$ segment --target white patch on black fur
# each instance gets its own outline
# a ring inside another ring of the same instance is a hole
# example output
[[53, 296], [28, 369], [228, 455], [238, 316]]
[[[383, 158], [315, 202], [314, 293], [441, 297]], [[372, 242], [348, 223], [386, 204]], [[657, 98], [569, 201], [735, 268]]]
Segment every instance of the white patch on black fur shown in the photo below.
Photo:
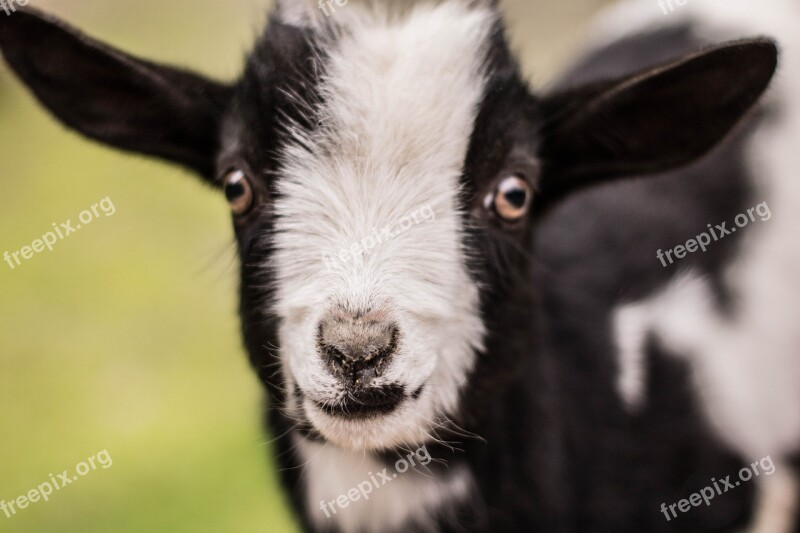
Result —
[[646, 355], [644, 351], [650, 326], [650, 317], [647, 306], [637, 305], [630, 305], [619, 308], [614, 315], [613, 324], [618, 351], [619, 369], [617, 384], [617, 388], [627, 407], [631, 412], [638, 412], [643, 406], [646, 390], [647, 362]]
[[[770, 455], [775, 458], [797, 452], [800, 442], [800, 366], [800, 330], [796, 324], [800, 309], [800, 247], [796, 233], [800, 223], [800, 180], [796, 179], [800, 162], [800, 108], [796, 96], [800, 88], [800, 4], [792, 0], [772, 0], [757, 3], [746, 0], [707, 0], [690, 2], [666, 16], [650, 1], [625, 2], [613, 8], [602, 26], [600, 41], [660, 26], [690, 23], [699, 35], [713, 42], [760, 35], [776, 38], [781, 50], [780, 69], [765, 101], [777, 112], [766, 120], [748, 146], [747, 160], [755, 180], [754, 205], [767, 201], [773, 218], [749, 228], [736, 257], [725, 274], [725, 282], [735, 295], [738, 313], [728, 320], [718, 315], [710, 303], [710, 291], [701, 280], [689, 274], [652, 299], [634, 304], [636, 310], [646, 310], [651, 327], [669, 350], [684, 356], [691, 362], [699, 393], [711, 423], [726, 442], [746, 458]], [[759, 505], [768, 510], [783, 509], [787, 514], [779, 518], [767, 512], [758, 512], [754, 531], [788, 523], [794, 507], [780, 502], [799, 498], [796, 483], [765, 483]], [[637, 359], [626, 354], [622, 359], [623, 369], [626, 360]]]
[[[322, 101], [313, 120], [319, 127], [310, 133], [294, 128], [295, 140], [284, 149], [277, 184], [274, 268], [277, 288], [275, 310], [282, 320], [279, 337], [289, 391], [297, 384], [304, 393], [304, 404], [289, 407], [296, 415], [306, 415], [325, 438], [342, 447], [357, 450], [388, 448], [427, 440], [444, 415], [456, 412], [459, 394], [483, 342], [484, 328], [478, 311], [478, 289], [466, 270], [458, 195], [460, 178], [484, 85], [484, 61], [496, 14], [488, 8], [470, 7], [463, 1], [449, 1], [437, 4], [419, 3], [401, 14], [385, 12], [380, 5], [349, 4], [334, 16], [338, 31], [323, 46], [324, 73], [318, 89]], [[393, 414], [375, 419], [346, 420], [325, 414], [314, 402], [331, 402], [342, 397], [343, 389], [325, 367], [316, 349], [317, 328], [322, 318], [334, 306], [361, 310], [384, 309], [399, 326], [398, 351], [376, 385], [399, 384], [409, 392], [424, 386], [420, 398], [404, 402]], [[416, 225], [360, 255], [346, 254], [348, 260], [326, 265], [325, 255], [335, 256], [370, 236], [375, 230], [396, 224], [404, 217], [425, 208], [432, 209], [436, 220]]]

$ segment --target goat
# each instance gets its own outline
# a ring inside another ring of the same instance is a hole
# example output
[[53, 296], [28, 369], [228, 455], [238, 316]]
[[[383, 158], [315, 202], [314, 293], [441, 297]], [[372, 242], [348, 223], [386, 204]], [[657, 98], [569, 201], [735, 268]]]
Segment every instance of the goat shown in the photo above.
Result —
[[[760, 531], [790, 531], [800, 499], [795, 455], [800, 445], [798, 351], [793, 316], [764, 315], [765, 304], [796, 312], [797, 269], [781, 269], [778, 256], [797, 262], [797, 246], [781, 239], [792, 231], [791, 170], [800, 120], [785, 94], [799, 80], [792, 53], [782, 55], [782, 77], [760, 106], [778, 64], [778, 48], [769, 35], [791, 52], [798, 8], [786, 0], [747, 10], [744, 1], [695, 0], [665, 20], [656, 6], [627, 5], [608, 17], [586, 56], [546, 93], [532, 92], [508, 46], [500, 9], [493, 0], [351, 2], [327, 16], [312, 1], [280, 1], [238, 80], [224, 84], [180, 69], [141, 60], [98, 42], [46, 14], [27, 8], [0, 19], [0, 47], [7, 62], [43, 105], [67, 126], [108, 145], [183, 165], [227, 196], [241, 260], [240, 309], [244, 345], [267, 395], [267, 425], [276, 438], [283, 479], [304, 528], [319, 531], [731, 531], [749, 525]], [[776, 212], [774, 220], [665, 269], [655, 255], [766, 199]], [[744, 484], [686, 512], [681, 500], [759, 457], [768, 457], [775, 473]], [[424, 225], [411, 215], [425, 210], [434, 215]]]

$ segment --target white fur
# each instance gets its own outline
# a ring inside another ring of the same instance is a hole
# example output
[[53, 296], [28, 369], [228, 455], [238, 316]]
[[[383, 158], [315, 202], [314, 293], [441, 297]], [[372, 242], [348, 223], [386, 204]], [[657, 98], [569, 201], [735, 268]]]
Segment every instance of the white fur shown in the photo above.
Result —
[[[287, 123], [297, 141], [284, 150], [278, 185], [283, 197], [274, 204], [279, 217], [275, 235], [274, 267], [277, 273], [275, 310], [282, 319], [279, 335], [290, 400], [287, 410], [292, 417], [307, 418], [330, 443], [321, 445], [297, 437], [310, 516], [318, 526], [334, 523], [344, 532], [398, 529], [411, 520], [423, 527], [432, 527], [431, 512], [466, 497], [471, 482], [466, 471], [451, 471], [442, 477], [409, 472], [374, 491], [369, 502], [355, 502], [328, 519], [320, 508], [320, 502], [333, 500], [381, 469], [369, 450], [415, 444], [432, 439], [439, 424], [457, 409], [458, 395], [482, 346], [484, 331], [478, 310], [478, 289], [467, 275], [458, 206], [459, 181], [484, 84], [482, 68], [486, 42], [496, 14], [485, 8], [469, 8], [460, 0], [436, 5], [421, 3], [401, 14], [389, 14], [368, 3], [350, 2], [330, 17], [334, 30], [323, 54], [325, 76], [319, 89], [324, 103], [315, 110], [318, 130], [309, 135]], [[314, 403], [337, 400], [345, 393], [324, 367], [315, 346], [318, 322], [335, 305], [359, 309], [384, 309], [399, 326], [399, 347], [388, 369], [375, 384], [400, 383], [410, 392], [425, 384], [421, 397], [407, 400], [394, 413], [377, 419], [341, 420], [322, 412]], [[435, 217], [427, 223], [414, 225], [362, 253], [345, 253], [346, 262], [324, 260], [363, 242], [381, 228], [397, 226], [403, 218], [430, 206]], [[305, 394], [302, 404], [293, 394], [295, 382]], [[305, 13], [294, 10], [294, 23], [303, 24]]]
[[631, 305], [620, 308], [613, 317], [613, 324], [619, 357], [619, 370], [617, 388], [627, 407], [632, 412], [636, 412], [642, 407], [645, 399], [645, 390], [647, 370], [644, 347], [651, 324], [647, 305]]
[[[466, 271], [458, 204], [459, 182], [484, 84], [483, 61], [495, 14], [487, 8], [470, 8], [461, 0], [434, 4], [420, 3], [401, 15], [368, 4], [352, 3], [336, 13], [337, 35], [326, 44], [324, 78], [319, 89], [323, 103], [315, 111], [319, 127], [312, 135], [293, 129], [298, 142], [288, 145], [283, 154], [278, 182], [281, 198], [274, 203], [278, 219], [275, 236], [274, 266], [277, 274], [275, 311], [281, 317], [280, 340], [285, 373], [290, 385], [297, 382], [306, 399], [302, 406], [290, 406], [296, 415], [306, 414], [316, 428], [332, 443], [354, 450], [377, 449], [428, 440], [444, 415], [453, 414], [484, 334], [478, 311], [478, 290]], [[335, 305], [358, 309], [385, 309], [400, 328], [399, 348], [378, 384], [400, 383], [410, 392], [426, 385], [420, 399], [406, 401], [392, 415], [372, 420], [345, 420], [327, 415], [314, 404], [340, 399], [345, 391], [326, 369], [316, 348], [316, 331], [321, 318]], [[362, 242], [377, 229], [392, 225], [424, 206], [432, 207], [436, 220], [413, 227], [334, 268], [328, 268], [322, 258]]]
[[752, 533], [775, 533], [792, 531], [792, 529], [797, 511], [797, 503], [800, 498], [800, 487], [797, 480], [788, 465], [778, 463], [775, 472], [768, 477], [762, 476], [757, 478], [760, 484], [760, 488], [754, 521], [748, 531]]
[[280, 18], [284, 23], [301, 27], [318, 26], [323, 22], [324, 14], [318, 3], [308, 0], [277, 0], [277, 7]]
[[399, 530], [411, 520], [416, 524], [415, 531], [434, 531], [435, 523], [432, 517], [444, 509], [469, 497], [473, 482], [467, 470], [462, 467], [451, 470], [441, 477], [435, 477], [422, 464], [401, 473], [385, 484], [376, 476], [380, 486], [371, 492], [367, 501], [360, 499], [343, 508], [336, 507], [336, 514], [331, 511], [332, 505], [326, 507], [327, 513], [321, 509], [321, 502], [329, 503], [364, 482], [369, 482], [372, 475], [387, 468], [386, 473], [391, 477], [396, 473], [394, 465], [387, 466], [374, 458], [368, 453], [349, 451], [330, 445], [297, 440], [298, 449], [305, 462], [303, 471], [307, 484], [307, 510], [313, 522], [319, 527], [335, 524], [344, 532]]
[[[760, 35], [775, 37], [782, 50], [779, 72], [766, 100], [778, 114], [758, 132], [748, 148], [747, 158], [758, 188], [753, 203], [767, 201], [773, 214], [772, 219], [749, 228], [743, 238], [737, 257], [726, 273], [725, 282], [734, 292], [740, 312], [728, 320], [718, 315], [711, 304], [709, 289], [702, 280], [690, 274], [678, 279], [670, 288], [648, 300], [617, 311], [616, 315], [636, 319], [629, 328], [650, 328], [670, 350], [689, 359], [709, 419], [724, 440], [745, 457], [780, 456], [800, 449], [800, 329], [796, 323], [800, 313], [800, 243], [796, 238], [800, 222], [800, 180], [796, 178], [800, 162], [800, 107], [796, 99], [800, 86], [800, 4], [791, 0], [752, 2], [748, 0], [693, 0], [665, 16], [655, 2], [640, 0], [616, 5], [606, 18], [596, 43], [643, 29], [692, 21], [701, 36], [717, 41]], [[788, 522], [800, 499], [797, 483], [765, 484], [760, 504], [765, 509], [784, 509], [783, 519], [761, 511], [753, 528], [758, 531]], [[634, 366], [643, 358], [620, 352], [622, 375], [643, 373]]]

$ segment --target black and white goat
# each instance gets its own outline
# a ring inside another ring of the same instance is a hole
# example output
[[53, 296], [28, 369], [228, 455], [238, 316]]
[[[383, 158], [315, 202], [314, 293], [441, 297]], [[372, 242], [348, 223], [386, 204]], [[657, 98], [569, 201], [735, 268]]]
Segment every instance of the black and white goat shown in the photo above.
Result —
[[[795, 237], [800, 191], [796, 170], [800, 107], [789, 99], [800, 86], [800, 55], [795, 56], [800, 6], [794, 1], [694, 0], [666, 17], [653, 1], [626, 4], [610, 15], [585, 59], [547, 95], [531, 94], [507, 46], [498, 6], [489, 0], [351, 2], [328, 16], [311, 2], [291, 0], [278, 7], [237, 82], [226, 84], [126, 56], [33, 9], [0, 18], [0, 45], [8, 63], [48, 109], [69, 126], [99, 141], [187, 166], [228, 196], [241, 257], [241, 312], [244, 340], [272, 407], [267, 422], [278, 439], [283, 478], [307, 529], [350, 531], [730, 531], [748, 526], [763, 532], [790, 532], [800, 500], [796, 459], [800, 441], [800, 333], [795, 323], [800, 305], [800, 256]], [[655, 254], [767, 200], [773, 219], [664, 269]], [[715, 496], [714, 503], [675, 513], [673, 504], [766, 455], [775, 463], [774, 473]], [[376, 486], [367, 501], [335, 503], [422, 444], [434, 460]], [[750, 113], [773, 77], [779, 52], [769, 38], [717, 43], [753, 35], [773, 36], [784, 50], [779, 78], [764, 105]], [[426, 209], [434, 215], [425, 225], [414, 215]]]

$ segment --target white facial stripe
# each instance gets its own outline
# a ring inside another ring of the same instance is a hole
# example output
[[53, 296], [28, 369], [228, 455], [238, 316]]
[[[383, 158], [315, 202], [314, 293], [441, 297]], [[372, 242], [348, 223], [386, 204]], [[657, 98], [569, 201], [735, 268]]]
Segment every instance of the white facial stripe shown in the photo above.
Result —
[[[455, 411], [459, 388], [464, 384], [483, 340], [483, 326], [478, 314], [478, 290], [466, 272], [458, 203], [459, 183], [484, 86], [483, 65], [496, 14], [486, 8], [470, 8], [460, 1], [416, 5], [401, 16], [355, 3], [337, 12], [335, 23], [343, 27], [324, 53], [324, 74], [318, 89], [323, 103], [317, 111], [318, 128], [284, 149], [277, 187], [274, 269], [276, 273], [276, 313], [283, 318], [280, 336], [284, 368], [312, 400], [327, 400], [342, 395], [335, 380], [329, 375], [316, 351], [316, 327], [333, 304], [359, 310], [386, 308], [400, 331], [399, 348], [381, 382], [405, 385], [408, 393], [425, 384], [425, 391], [405, 417], [376, 421], [371, 432], [363, 428], [364, 422], [352, 426], [370, 435], [353, 435], [339, 422], [327, 424], [321, 412], [312, 417], [324, 435], [342, 445], [361, 448], [386, 446], [425, 438], [441, 413]], [[361, 253], [347, 252], [385, 228], [402, 228]], [[332, 267], [324, 258], [336, 256], [344, 250], [346, 259]], [[421, 212], [433, 212], [432, 220], [418, 221]], [[411, 225], [405, 223], [416, 215], [418, 220]]]

